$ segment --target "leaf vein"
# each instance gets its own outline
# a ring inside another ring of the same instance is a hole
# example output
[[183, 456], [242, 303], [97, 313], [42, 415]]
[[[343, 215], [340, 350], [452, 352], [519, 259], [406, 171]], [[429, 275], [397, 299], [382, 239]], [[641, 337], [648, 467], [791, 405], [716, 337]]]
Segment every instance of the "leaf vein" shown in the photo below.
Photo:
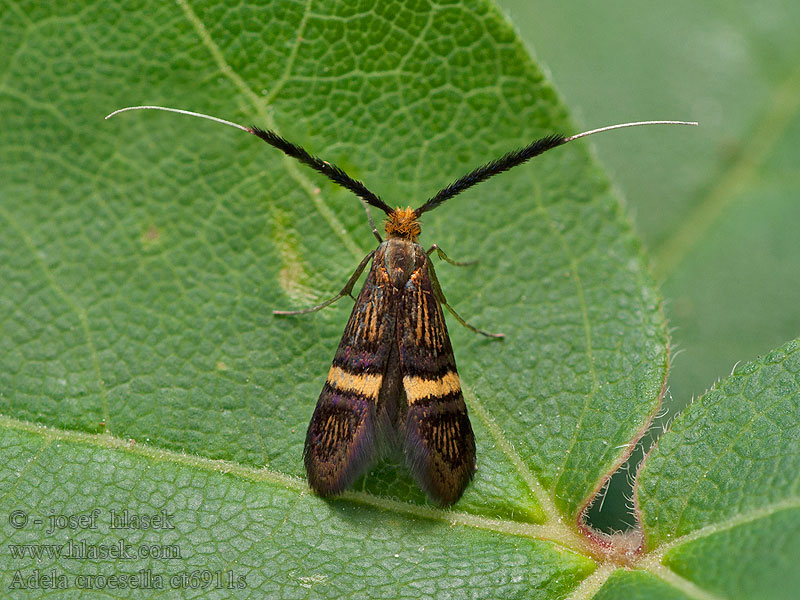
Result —
[[793, 498], [779, 502], [758, 507], [746, 512], [738, 513], [730, 518], [719, 522], [708, 525], [681, 536], [661, 545], [652, 552], [644, 556], [641, 561], [642, 566], [648, 567], [652, 564], [660, 563], [664, 556], [673, 548], [719, 533], [762, 519], [767, 518], [779, 512], [786, 510], [800, 509], [800, 498]]
[[[785, 397], [778, 397], [775, 401], [762, 409], [754, 412], [748, 421], [741, 427], [737, 433], [712, 461], [702, 469], [702, 475], [695, 480], [691, 488], [684, 493], [681, 508], [677, 514], [674, 523], [673, 532], [677, 532], [680, 528], [686, 510], [690, 500], [701, 483], [705, 480], [706, 476], [719, 462], [723, 458], [728, 455], [734, 446], [751, 427], [757, 419], [764, 416], [773, 408], [777, 405], [785, 402]], [[749, 380], [754, 374], [750, 374], [745, 377]], [[724, 390], [720, 390], [719, 393], [725, 394]]]
[[313, 0], [307, 0], [303, 15], [300, 22], [294, 43], [287, 59], [283, 72], [274, 85], [272, 89], [264, 97], [263, 103], [268, 105], [273, 101], [290, 77], [302, 39], [311, 10], [310, 11]]
[[[128, 441], [108, 434], [93, 434], [47, 427], [0, 414], [0, 428], [25, 432], [44, 437], [50, 446], [54, 440], [59, 440], [127, 453], [157, 462], [167, 462], [206, 472], [226, 474], [248, 481], [271, 483], [299, 493], [302, 497], [307, 494], [308, 488], [304, 480], [266, 468], [258, 469], [237, 463], [180, 453], [140, 444], [132, 444]], [[427, 520], [551, 542], [577, 553], [589, 555], [587, 544], [572, 528], [557, 522], [543, 525], [507, 520], [494, 519], [484, 516], [426, 505], [411, 504], [362, 492], [349, 491], [342, 494], [336, 501], [348, 501], [393, 513]]]
[[99, 359], [91, 333], [88, 317], [85, 309], [78, 305], [76, 301], [65, 291], [38, 252], [35, 244], [23, 227], [19, 225], [5, 207], [0, 206], [0, 215], [4, 217], [13, 229], [17, 231], [44, 275], [54, 292], [61, 297], [77, 316], [92, 358], [92, 364], [100, 391], [102, 411], [102, 417], [106, 431], [110, 433], [110, 415], [107, 397], [107, 391], [100, 367]]
[[682, 577], [664, 565], [659, 564], [655, 564], [650, 567], [650, 572], [657, 576], [667, 583], [679, 590], [690, 597], [699, 600], [724, 600], [720, 596], [711, 593], [701, 588], [692, 582]]
[[[175, 0], [183, 11], [187, 19], [194, 28], [203, 44], [210, 52], [214, 61], [222, 74], [233, 82], [236, 87], [248, 98], [261, 118], [269, 129], [277, 131], [278, 129], [272, 117], [265, 109], [264, 104], [258, 96], [243, 79], [227, 62], [219, 46], [214, 42], [205, 26], [186, 0]], [[322, 198], [317, 186], [302, 173], [293, 159], [284, 156], [284, 165], [289, 176], [296, 181], [307, 194], [317, 210], [346, 248], [357, 258], [361, 258], [367, 253], [359, 248], [347, 233], [345, 227]]]
[[593, 399], [598, 389], [598, 381], [592, 349], [592, 343], [591, 326], [577, 259], [551, 215], [542, 201], [538, 184], [535, 188], [536, 192], [534, 195], [538, 208], [543, 214], [546, 219], [552, 234], [558, 241], [563, 251], [568, 258], [571, 272], [575, 287], [580, 310], [586, 346], [586, 355], [592, 383], [591, 391], [586, 394], [582, 410], [574, 427], [572, 437], [564, 453], [564, 458], [558, 471], [557, 478], [553, 485], [554, 493], [557, 493], [560, 482], [565, 472], [566, 465], [576, 444], [577, 438], [589, 406], [590, 400]]
[[495, 421], [470, 388], [462, 384], [462, 390], [469, 399], [469, 404], [476, 412], [499, 446], [525, 482], [544, 511], [548, 522], [553, 523], [558, 521], [558, 512], [552, 500], [544, 490], [539, 482], [529, 469], [513, 446], [504, 435]]

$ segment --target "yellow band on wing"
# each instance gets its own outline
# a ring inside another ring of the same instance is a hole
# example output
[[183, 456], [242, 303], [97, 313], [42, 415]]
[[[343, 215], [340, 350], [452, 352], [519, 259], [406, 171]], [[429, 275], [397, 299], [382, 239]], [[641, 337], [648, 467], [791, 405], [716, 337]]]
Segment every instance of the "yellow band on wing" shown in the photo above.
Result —
[[327, 377], [327, 382], [333, 387], [343, 392], [350, 392], [359, 394], [371, 399], [377, 399], [380, 389], [382, 381], [382, 375], [368, 374], [356, 374], [350, 373], [334, 365], [331, 368]]
[[408, 403], [413, 404], [425, 398], [432, 397], [443, 397], [455, 392], [460, 392], [461, 389], [458, 374], [454, 371], [450, 371], [439, 379], [429, 380], [414, 376], [405, 376], [403, 381]]

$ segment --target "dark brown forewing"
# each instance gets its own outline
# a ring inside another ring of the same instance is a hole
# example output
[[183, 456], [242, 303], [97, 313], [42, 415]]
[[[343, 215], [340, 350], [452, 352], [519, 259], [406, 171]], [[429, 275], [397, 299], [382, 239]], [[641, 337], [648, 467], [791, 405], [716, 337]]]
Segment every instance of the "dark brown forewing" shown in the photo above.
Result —
[[[454, 504], [460, 497], [475, 472], [475, 441], [461, 389], [449, 336], [439, 302], [435, 297], [429, 269], [433, 268], [429, 260], [424, 260], [408, 280], [399, 299], [397, 308], [400, 367], [407, 404], [407, 410], [403, 434], [404, 454], [411, 473], [432, 499], [444, 505]], [[417, 253], [423, 253], [422, 248], [418, 247]]]
[[395, 298], [384, 267], [384, 245], [377, 250], [363, 288], [357, 298], [308, 428], [304, 452], [304, 460], [310, 486], [321, 495], [337, 494], [350, 485], [373, 464], [377, 456], [377, 437], [380, 426], [375, 410], [392, 347], [395, 343]]

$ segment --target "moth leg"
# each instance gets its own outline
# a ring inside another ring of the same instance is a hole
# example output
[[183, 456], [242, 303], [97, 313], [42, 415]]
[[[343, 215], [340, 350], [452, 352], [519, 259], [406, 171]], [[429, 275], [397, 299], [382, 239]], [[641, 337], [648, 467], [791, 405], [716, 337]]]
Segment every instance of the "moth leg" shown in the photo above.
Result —
[[488, 337], [501, 339], [505, 337], [503, 333], [492, 333], [481, 330], [469, 324], [448, 304], [439, 284], [432, 262], [428, 258], [428, 266], [433, 289], [435, 295], [440, 304], [446, 308], [456, 319], [460, 324], [474, 332]]
[[383, 241], [378, 231], [372, 218], [371, 213], [369, 209], [369, 205], [363, 198], [359, 196], [359, 199], [362, 203], [365, 209], [369, 224], [375, 237], [376, 237], [379, 243], [382, 243]]
[[469, 266], [477, 264], [479, 262], [476, 260], [462, 262], [453, 260], [449, 258], [446, 254], [437, 244], [433, 244], [425, 253], [429, 256], [433, 253], [434, 249], [438, 254], [439, 258], [455, 266]]
[[272, 310], [273, 314], [280, 315], [294, 315], [310, 313], [323, 309], [346, 295], [350, 295], [352, 297], [351, 293], [354, 286], [364, 269], [375, 253], [377, 251], [373, 250], [365, 256], [340, 292], [335, 296], [316, 306], [306, 309], [286, 311], [278, 310]]

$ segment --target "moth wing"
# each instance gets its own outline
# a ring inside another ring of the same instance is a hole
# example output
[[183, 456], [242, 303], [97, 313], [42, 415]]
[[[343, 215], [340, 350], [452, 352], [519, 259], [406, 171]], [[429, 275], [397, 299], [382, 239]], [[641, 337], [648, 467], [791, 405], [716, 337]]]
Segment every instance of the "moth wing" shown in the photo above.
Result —
[[381, 387], [395, 340], [395, 299], [384, 270], [375, 266], [382, 264], [382, 252], [378, 251], [375, 256], [364, 285], [355, 303], [309, 425], [305, 442], [304, 461], [310, 487], [322, 496], [337, 494], [349, 486], [374, 463], [377, 457], [377, 436], [380, 426], [376, 412]]
[[435, 293], [430, 270], [434, 268], [425, 255], [425, 259], [408, 280], [398, 301], [397, 309], [400, 371], [407, 404], [403, 433], [403, 449], [407, 465], [420, 486], [436, 501], [443, 505], [453, 504], [459, 499], [474, 474], [476, 456], [475, 441], [462, 393], [451, 344], [441, 307]]

